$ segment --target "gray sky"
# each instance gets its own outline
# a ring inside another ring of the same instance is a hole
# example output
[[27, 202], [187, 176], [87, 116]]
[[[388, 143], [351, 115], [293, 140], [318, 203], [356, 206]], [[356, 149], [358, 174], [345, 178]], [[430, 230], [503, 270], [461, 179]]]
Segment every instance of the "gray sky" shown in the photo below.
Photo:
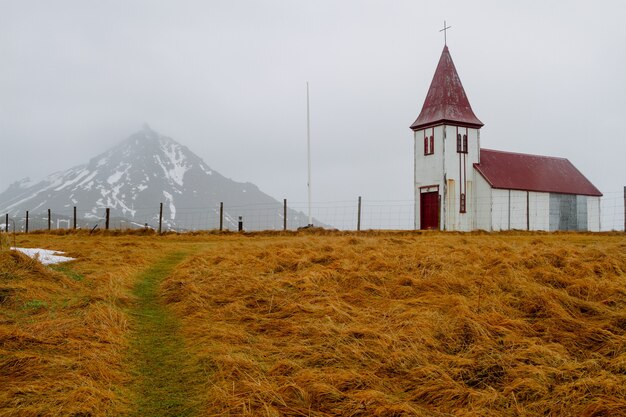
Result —
[[485, 124], [480, 137], [484, 148], [567, 157], [621, 210], [622, 187], [626, 184], [626, 1], [418, 1], [414, 0], [218, 1], [60, 1], [0, 0], [0, 190], [26, 175], [36, 179], [84, 162], [119, 142], [146, 123], [187, 146], [221, 174], [239, 181], [251, 181], [275, 198], [306, 202], [306, 80], [311, 84], [313, 195], [315, 201], [351, 201], [361, 194], [365, 200], [412, 200], [413, 152], [410, 125], [419, 113], [443, 46], [443, 35], [438, 32], [445, 18], [452, 29], [447, 33], [450, 51], [474, 111]]

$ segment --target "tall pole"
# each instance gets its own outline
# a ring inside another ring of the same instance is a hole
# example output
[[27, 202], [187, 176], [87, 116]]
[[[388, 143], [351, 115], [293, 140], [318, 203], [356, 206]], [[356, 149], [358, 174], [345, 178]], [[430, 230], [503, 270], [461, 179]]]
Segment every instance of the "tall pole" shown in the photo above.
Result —
[[311, 227], [313, 226], [312, 220], [311, 209], [311, 165], [310, 142], [310, 116], [309, 93], [309, 84], [307, 80], [307, 149], [308, 171], [308, 183], [307, 181], [308, 189], [308, 226]]
[[624, 186], [624, 229], [626, 233], [626, 186]]

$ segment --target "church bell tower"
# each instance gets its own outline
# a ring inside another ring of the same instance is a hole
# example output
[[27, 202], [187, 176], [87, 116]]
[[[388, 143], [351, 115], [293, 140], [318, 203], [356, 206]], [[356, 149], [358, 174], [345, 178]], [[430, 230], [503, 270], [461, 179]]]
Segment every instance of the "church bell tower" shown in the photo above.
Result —
[[473, 112], [453, 62], [447, 45], [445, 45], [419, 116], [411, 126], [414, 137], [414, 159], [415, 229], [458, 230], [468, 231], [474, 229], [475, 215], [474, 164], [479, 163], [480, 147], [480, 128], [484, 125]]

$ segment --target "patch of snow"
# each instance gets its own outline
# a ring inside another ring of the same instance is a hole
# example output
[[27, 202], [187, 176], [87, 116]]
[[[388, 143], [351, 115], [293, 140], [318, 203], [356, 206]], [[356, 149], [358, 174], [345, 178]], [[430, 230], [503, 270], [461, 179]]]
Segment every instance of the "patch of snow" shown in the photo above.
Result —
[[140, 192], [148, 188], [148, 186], [144, 184], [141, 184], [137, 186], [137, 192]]
[[[91, 181], [97, 175], [98, 171], [96, 170], [88, 176], [82, 181], [78, 184], [78, 186], [82, 186], [82, 185]], [[89, 185], [88, 185], [89, 187], [91, 186]]]
[[169, 206], [171, 214], [171, 219], [174, 220], [176, 215], [176, 208], [173, 202], [173, 196], [169, 193], [167, 191], [163, 191], [163, 194], [166, 199], [169, 203]]
[[12, 247], [11, 250], [15, 250], [25, 254], [31, 258], [36, 259], [44, 265], [48, 265], [71, 261], [76, 259], [70, 257], [62, 256], [63, 252], [44, 249], [38, 248], [26, 248]]
[[105, 157], [103, 158], [101, 158], [97, 163], [96, 167], [99, 167], [105, 165], [107, 162], [107, 158]]
[[182, 186], [185, 173], [189, 168], [185, 155], [181, 151], [180, 147], [173, 143], [167, 143], [161, 142], [161, 149], [169, 160], [171, 167], [169, 170], [164, 167], [164, 169], [170, 178], [179, 185]]
[[89, 171], [85, 169], [82, 169], [75, 178], [66, 182], [59, 187], [54, 190], [55, 191], [59, 191], [79, 181], [87, 175], [89, 174]]
[[116, 171], [116, 172], [109, 176], [109, 177], [107, 180], [108, 183], [112, 185], [119, 181], [124, 174], [126, 172], [122, 171]]

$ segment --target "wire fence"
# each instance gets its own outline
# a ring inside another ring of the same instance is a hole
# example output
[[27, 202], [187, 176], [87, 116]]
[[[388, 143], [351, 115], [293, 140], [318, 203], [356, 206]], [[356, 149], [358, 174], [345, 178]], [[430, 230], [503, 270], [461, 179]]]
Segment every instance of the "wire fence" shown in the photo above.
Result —
[[[24, 232], [28, 231], [68, 229], [104, 229], [123, 230], [145, 228], [164, 231], [239, 230], [240, 222], [243, 230], [294, 230], [309, 225], [308, 202], [291, 202], [286, 206], [274, 203], [229, 206], [226, 201], [221, 208], [219, 203], [212, 207], [176, 207], [165, 203], [161, 209], [159, 202], [150, 207], [135, 207], [125, 210], [111, 206], [107, 222], [107, 208], [101, 207], [87, 209], [70, 207], [59, 209], [7, 214], [0, 218], [0, 230]], [[311, 213], [314, 226], [344, 230], [413, 230], [415, 226], [415, 204], [413, 200], [371, 200], [355, 198], [350, 200], [319, 202], [311, 204]], [[476, 209], [488, 210], [492, 219], [517, 219], [502, 229], [525, 229], [526, 225], [519, 222], [520, 218], [526, 217], [527, 204], [517, 204], [496, 199], [480, 199], [472, 202]], [[607, 193], [600, 201], [600, 230], [624, 230], [624, 199], [621, 193]], [[542, 221], [538, 223], [547, 231], [551, 207], [544, 205], [530, 207], [530, 212]], [[572, 216], [587, 216], [586, 212], [573, 211]], [[534, 222], [532, 229], [539, 229]]]

